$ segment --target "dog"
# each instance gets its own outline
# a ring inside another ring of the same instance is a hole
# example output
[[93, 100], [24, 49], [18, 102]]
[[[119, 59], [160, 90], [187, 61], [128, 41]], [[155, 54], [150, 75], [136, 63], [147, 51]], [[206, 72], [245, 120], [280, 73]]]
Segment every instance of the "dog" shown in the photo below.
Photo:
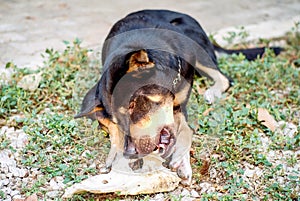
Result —
[[[191, 185], [192, 171], [190, 163], [190, 150], [194, 131], [190, 128], [187, 122], [187, 112], [186, 108], [195, 74], [199, 76], [206, 76], [213, 80], [214, 84], [207, 89], [204, 96], [209, 103], [213, 103], [217, 99], [231, 86], [232, 80], [218, 68], [215, 50], [232, 54], [241, 52], [245, 54], [247, 59], [254, 59], [263, 54], [265, 48], [257, 48], [245, 50], [227, 50], [213, 45], [198, 22], [188, 15], [167, 10], [142, 10], [130, 14], [114, 24], [105, 40], [102, 51], [103, 74], [97, 84], [88, 91], [83, 100], [81, 110], [75, 117], [88, 117], [99, 122], [100, 126], [110, 134], [111, 148], [107, 158], [105, 167], [101, 172], [109, 172], [118, 153], [129, 159], [141, 159], [152, 152], [156, 152], [166, 161], [164, 165], [177, 173], [185, 185]], [[274, 48], [277, 54], [280, 49]]]

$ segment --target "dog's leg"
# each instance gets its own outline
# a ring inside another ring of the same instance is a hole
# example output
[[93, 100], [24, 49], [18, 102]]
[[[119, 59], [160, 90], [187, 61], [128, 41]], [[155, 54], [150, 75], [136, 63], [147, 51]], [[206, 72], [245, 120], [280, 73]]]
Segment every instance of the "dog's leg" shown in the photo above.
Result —
[[212, 103], [218, 98], [220, 98], [223, 92], [225, 92], [230, 86], [230, 82], [228, 78], [224, 75], [217, 69], [206, 67], [197, 62], [196, 65], [196, 69], [198, 72], [199, 73], [209, 77], [210, 78], [214, 81], [214, 84], [209, 88], [208, 88], [204, 94], [204, 97], [207, 102], [211, 104]]
[[103, 174], [110, 172], [113, 163], [119, 152], [120, 153], [122, 151], [122, 147], [124, 143], [123, 136], [120, 132], [116, 124], [107, 119], [100, 119], [101, 123], [107, 125], [107, 129], [109, 133], [110, 138], [111, 146], [108, 156], [107, 155], [105, 166], [100, 169], [100, 173], [104, 173]]
[[176, 142], [175, 146], [175, 150], [171, 157], [171, 160], [169, 164], [169, 168], [174, 171], [177, 171], [178, 176], [182, 179], [182, 183], [185, 185], [190, 185], [192, 176], [192, 171], [190, 163], [190, 147], [191, 149], [193, 131], [192, 130], [188, 125], [184, 116], [182, 113], [178, 113], [174, 115], [176, 125], [178, 125], [177, 132]]
[[181, 182], [181, 184], [188, 186], [191, 185], [192, 177], [192, 169], [190, 163], [190, 154], [188, 151], [183, 158], [181, 163], [178, 168], [177, 171], [178, 176], [182, 179]]

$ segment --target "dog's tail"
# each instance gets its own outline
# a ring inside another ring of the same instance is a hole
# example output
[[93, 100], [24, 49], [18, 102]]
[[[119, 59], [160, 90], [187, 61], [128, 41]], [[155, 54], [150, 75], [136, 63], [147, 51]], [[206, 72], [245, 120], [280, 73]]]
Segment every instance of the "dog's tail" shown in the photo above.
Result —
[[[257, 56], [262, 57], [265, 52], [266, 47], [262, 47], [243, 49], [237, 49], [235, 50], [231, 49], [227, 49], [223, 48], [219, 45], [217, 43], [213, 43], [214, 49], [217, 52], [223, 54], [221, 53], [230, 54], [236, 54], [243, 53], [241, 54], [245, 55], [246, 59], [250, 61], [257, 59], [259, 57]], [[279, 47], [269, 47], [269, 49], [273, 50], [275, 55], [277, 56], [282, 50], [283, 52], [283, 48]]]

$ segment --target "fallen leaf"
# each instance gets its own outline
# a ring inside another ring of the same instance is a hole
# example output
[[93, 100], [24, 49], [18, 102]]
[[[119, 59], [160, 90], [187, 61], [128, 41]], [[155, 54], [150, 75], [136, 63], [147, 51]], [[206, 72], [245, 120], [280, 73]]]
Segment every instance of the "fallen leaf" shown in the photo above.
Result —
[[38, 201], [38, 198], [36, 194], [32, 194], [34, 195], [31, 195], [25, 198], [18, 198], [12, 200], [14, 201]]
[[202, 159], [202, 165], [200, 170], [200, 174], [203, 175], [207, 175], [209, 173], [210, 161]]
[[272, 131], [275, 131], [278, 126], [278, 123], [274, 118], [268, 111], [267, 109], [262, 108], [258, 108], [258, 119], [261, 123]]
[[210, 112], [214, 110], [214, 108], [209, 108], [205, 110], [202, 114], [204, 116], [210, 115], [209, 114]]

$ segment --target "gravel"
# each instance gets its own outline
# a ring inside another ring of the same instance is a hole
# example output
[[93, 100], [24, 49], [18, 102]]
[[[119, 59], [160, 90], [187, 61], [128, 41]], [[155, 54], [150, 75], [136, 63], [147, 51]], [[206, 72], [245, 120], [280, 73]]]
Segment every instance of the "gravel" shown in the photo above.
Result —
[[[7, 148], [0, 150], [0, 191], [4, 196], [3, 201], [20, 200], [24, 200], [25, 196], [22, 192], [22, 187], [32, 185], [33, 182], [44, 176], [39, 169], [32, 167], [27, 167], [21, 164], [21, 151], [26, 145], [29, 139], [26, 133], [19, 129], [3, 126], [0, 130], [0, 137], [4, 138], [9, 140], [10, 144]], [[215, 185], [220, 183], [224, 174], [214, 167], [210, 167], [208, 176], [210, 178], [202, 181], [193, 187], [188, 188], [184, 188], [180, 186], [172, 192], [167, 195], [164, 193], [159, 193], [155, 195], [151, 195], [150, 201], [158, 201], [165, 200], [167, 196], [180, 197], [182, 201], [188, 201], [200, 198], [202, 193], [210, 193], [217, 192], [217, 196], [222, 195], [218, 189], [222, 189], [222, 186], [218, 187]], [[265, 154], [268, 161], [275, 165], [282, 165], [282, 170], [281, 174], [275, 175], [274, 180], [283, 185], [288, 181], [291, 176], [299, 176], [300, 169], [300, 165], [297, 160], [296, 164], [292, 165], [286, 162], [292, 157], [300, 158], [300, 150], [291, 151], [289, 150], [269, 150], [270, 139], [262, 133], [260, 133], [260, 138], [262, 143], [261, 152]], [[265, 173], [263, 166], [256, 166], [243, 161], [239, 167], [244, 170], [242, 177], [244, 181], [249, 185], [249, 189], [255, 193], [263, 184], [263, 180], [261, 179]], [[52, 200], [61, 196], [66, 185], [63, 184], [64, 176], [58, 176], [51, 179], [42, 189], [46, 192], [44, 200]], [[292, 124], [286, 124], [279, 122], [282, 129], [279, 133], [284, 136], [293, 137], [297, 132], [297, 127]], [[242, 195], [246, 200], [249, 195], [244, 194]], [[295, 190], [300, 191], [298, 184]], [[90, 154], [87, 150], [83, 155]], [[36, 200], [36, 195], [31, 196], [35, 196], [32, 200]]]

